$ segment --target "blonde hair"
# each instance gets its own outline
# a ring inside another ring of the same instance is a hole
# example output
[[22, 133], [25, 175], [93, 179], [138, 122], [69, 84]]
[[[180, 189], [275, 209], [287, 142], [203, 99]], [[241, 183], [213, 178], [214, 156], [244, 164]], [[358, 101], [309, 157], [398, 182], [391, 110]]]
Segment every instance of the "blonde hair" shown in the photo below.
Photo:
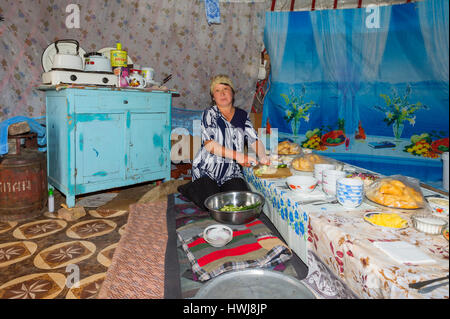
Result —
[[213, 90], [215, 86], [215, 85], [220, 84], [229, 85], [232, 89], [234, 95], [234, 87], [233, 83], [230, 78], [227, 75], [221, 74], [213, 77], [210, 84], [210, 91], [211, 97], [213, 94]]

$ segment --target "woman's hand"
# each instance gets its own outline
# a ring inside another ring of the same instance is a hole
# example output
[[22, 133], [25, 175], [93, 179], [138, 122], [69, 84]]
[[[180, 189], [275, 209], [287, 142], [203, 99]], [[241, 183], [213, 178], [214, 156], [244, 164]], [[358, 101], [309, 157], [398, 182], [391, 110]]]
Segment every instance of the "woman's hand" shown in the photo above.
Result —
[[252, 166], [252, 162], [255, 166], [258, 163], [255, 157], [243, 154], [244, 153], [238, 153], [236, 157], [236, 160], [239, 164], [243, 166], [248, 167]]
[[270, 158], [266, 156], [262, 156], [264, 157], [260, 158], [259, 162], [264, 165], [270, 165]]

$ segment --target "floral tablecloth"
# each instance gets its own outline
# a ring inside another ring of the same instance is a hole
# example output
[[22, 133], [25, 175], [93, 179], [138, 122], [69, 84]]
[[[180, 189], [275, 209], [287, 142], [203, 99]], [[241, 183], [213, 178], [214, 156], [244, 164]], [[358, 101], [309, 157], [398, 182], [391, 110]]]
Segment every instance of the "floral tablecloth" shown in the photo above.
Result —
[[[367, 212], [380, 211], [380, 207], [375, 207], [365, 202], [358, 209], [348, 210], [338, 204], [315, 205], [302, 203], [306, 198], [300, 198], [286, 187], [284, 179], [261, 179], [255, 176], [252, 169], [246, 168], [244, 172], [245, 177], [252, 189], [263, 194], [266, 199], [264, 211], [275, 225], [292, 250], [307, 264], [310, 270], [325, 269], [338, 278], [359, 298], [449, 298], [449, 286], [445, 285], [426, 294], [421, 294], [407, 286], [411, 283], [449, 275], [449, 242], [441, 235], [430, 236], [415, 230], [409, 220], [409, 228], [401, 230], [388, 229], [371, 225], [363, 220], [363, 215]], [[388, 242], [406, 242], [415, 246], [432, 259], [433, 263], [413, 264], [399, 263], [374, 245], [377, 241]], [[320, 190], [318, 188], [310, 197], [320, 199]], [[408, 220], [413, 213], [397, 212]], [[322, 283], [322, 291], [333, 291], [333, 287], [327, 287]], [[424, 196], [433, 192], [423, 189]], [[293, 174], [311, 174], [294, 171]], [[311, 263], [321, 262], [320, 267]], [[310, 258], [311, 253], [318, 258]]]

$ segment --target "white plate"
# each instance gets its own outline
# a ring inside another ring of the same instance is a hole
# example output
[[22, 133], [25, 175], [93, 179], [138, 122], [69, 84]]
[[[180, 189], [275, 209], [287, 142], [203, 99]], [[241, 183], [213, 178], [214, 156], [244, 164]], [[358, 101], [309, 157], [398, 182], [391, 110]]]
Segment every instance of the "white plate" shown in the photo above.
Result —
[[[106, 47], [99, 50], [97, 52], [102, 54], [108, 58], [109, 60], [110, 58], [110, 51], [113, 50], [117, 50], [117, 48], [110, 47]], [[127, 65], [131, 65], [134, 64], [132, 60], [128, 54], [127, 55]]]
[[[45, 72], [51, 71], [53, 65], [53, 61], [56, 54], [57, 54], [55, 44], [51, 43], [45, 50], [42, 55], [41, 60], [42, 66]], [[74, 43], [62, 42], [57, 45], [61, 54], [76, 54], [76, 44]], [[84, 54], [86, 54], [84, 49], [80, 46], [78, 51], [79, 55], [82, 59], [83, 63], [83, 68], [85, 63]]]
[[[365, 214], [364, 215], [364, 221], [374, 226], [383, 228], [388, 229], [397, 230], [401, 230], [405, 229], [409, 227], [409, 224], [407, 224], [407, 226], [401, 228], [397, 228], [384, 226], [378, 225], [371, 222], [365, 219], [365, 217], [369, 218], [373, 215], [384, 214], [394, 214], [396, 213], [382, 212], [369, 212]], [[401, 218], [406, 220], [406, 219], [400, 216]], [[396, 215], [398, 215], [397, 213]]]

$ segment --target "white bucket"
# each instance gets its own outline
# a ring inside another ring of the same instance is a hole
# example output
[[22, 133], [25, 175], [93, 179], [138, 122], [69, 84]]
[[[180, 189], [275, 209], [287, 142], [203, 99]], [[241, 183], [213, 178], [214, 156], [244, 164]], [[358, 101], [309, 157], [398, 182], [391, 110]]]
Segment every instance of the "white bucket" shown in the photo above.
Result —
[[446, 191], [449, 191], [449, 154], [448, 152], [444, 152], [442, 155], [443, 165], [443, 186]]

